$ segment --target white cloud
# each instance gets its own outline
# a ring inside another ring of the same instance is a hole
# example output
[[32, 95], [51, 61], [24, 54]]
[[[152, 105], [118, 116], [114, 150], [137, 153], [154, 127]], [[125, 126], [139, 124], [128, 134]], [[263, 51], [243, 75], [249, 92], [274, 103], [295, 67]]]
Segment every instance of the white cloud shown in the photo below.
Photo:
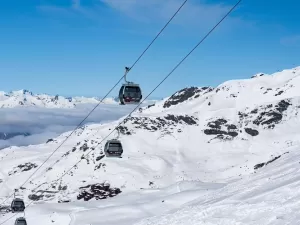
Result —
[[[46, 109], [33, 107], [29, 108], [23, 108], [1, 109], [0, 112], [0, 133], [30, 133], [30, 136], [18, 136], [5, 140], [0, 140], [0, 149], [10, 146], [20, 146], [32, 144], [37, 144], [46, 142], [50, 138], [54, 138], [64, 132], [74, 129], [83, 119], [94, 106], [95, 105], [85, 105], [80, 108], [72, 109]], [[88, 118], [84, 123], [102, 123], [115, 120], [127, 114], [132, 110], [134, 106], [105, 105], [100, 105]]]
[[[151, 22], [159, 20], [166, 20], [171, 17], [175, 12], [183, 2], [183, 0], [118, 0], [99, 0], [111, 7], [128, 16], [144, 22]], [[200, 24], [204, 25], [214, 23], [227, 13], [232, 6], [233, 5], [217, 4], [210, 4], [203, 1], [197, 1], [189, 0], [177, 15], [174, 19], [174, 23], [184, 25], [186, 26], [190, 24]]]
[[[149, 33], [153, 35], [154, 24], [160, 26], [167, 22], [170, 18], [177, 10], [184, 0], [96, 0], [88, 2], [84, 2], [79, 0], [69, 0], [69, 6], [62, 7], [45, 5], [37, 7], [40, 11], [51, 14], [55, 17], [62, 15], [63, 17], [78, 18], [78, 16], [101, 24], [105, 18], [103, 18], [103, 2], [117, 14], [113, 16], [121, 16], [123, 21], [127, 19], [134, 23], [123, 23], [120, 29], [130, 33], [145, 34]], [[173, 20], [168, 29], [172, 33], [176, 33], [178, 35], [186, 35], [204, 32], [216, 24], [229, 10], [234, 4], [210, 3], [204, 0], [188, 0], [187, 2]], [[218, 30], [231, 30], [242, 26], [244, 30], [246, 26], [248, 28], [254, 27], [253, 26], [252, 22], [244, 20], [244, 19], [235, 15], [230, 15]], [[179, 26], [180, 32], [177, 31]]]
[[83, 17], [89, 19], [97, 21], [100, 20], [101, 16], [98, 11], [98, 5], [83, 6], [80, 0], [69, 0], [69, 5], [65, 6], [59, 6], [51, 4], [50, 5], [50, 1], [46, 4], [40, 5], [36, 7], [38, 11], [49, 14], [56, 17], [56, 18], [60, 16], [72, 18], [74, 18], [78, 17], [78, 15]]

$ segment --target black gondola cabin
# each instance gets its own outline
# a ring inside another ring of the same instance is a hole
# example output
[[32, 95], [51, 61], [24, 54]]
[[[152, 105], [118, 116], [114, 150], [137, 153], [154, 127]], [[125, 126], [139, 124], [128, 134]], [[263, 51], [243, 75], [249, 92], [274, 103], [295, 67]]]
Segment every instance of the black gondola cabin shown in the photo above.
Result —
[[17, 198], [13, 200], [11, 204], [12, 213], [13, 212], [23, 212], [25, 209], [25, 205], [23, 200], [19, 198]]
[[25, 218], [21, 217], [20, 217], [15, 220], [15, 224], [13, 225], [27, 225], [27, 222]]
[[140, 86], [131, 82], [129, 82], [127, 83], [122, 85], [121, 89], [120, 87], [119, 96], [120, 104], [124, 105], [127, 104], [137, 104], [141, 101], [142, 97], [142, 94]]
[[107, 141], [107, 143], [105, 144], [104, 151], [106, 156], [109, 157], [121, 157], [121, 156], [123, 153], [123, 149], [122, 145], [120, 141], [115, 139], [114, 139]]

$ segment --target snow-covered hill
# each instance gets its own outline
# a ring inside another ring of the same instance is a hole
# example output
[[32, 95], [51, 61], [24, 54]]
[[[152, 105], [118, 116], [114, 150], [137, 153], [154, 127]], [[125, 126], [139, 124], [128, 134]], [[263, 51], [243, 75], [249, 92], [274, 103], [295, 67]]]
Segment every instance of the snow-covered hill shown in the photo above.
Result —
[[[136, 223], [140, 225], [199, 224], [299, 224], [300, 196], [298, 190], [300, 186], [299, 172], [300, 142], [300, 67], [268, 75], [259, 73], [250, 79], [228, 81], [216, 87], [186, 88], [159, 102], [142, 108], [125, 121], [118, 129], [124, 149], [123, 158], [105, 158], [103, 152], [105, 141], [101, 142], [121, 120], [106, 124], [82, 126], [40, 170], [31, 181], [19, 189], [19, 193], [29, 203], [31, 198], [34, 202], [25, 212], [30, 225], [35, 225], [43, 219], [43, 224], [102, 225], [131, 225]], [[69, 133], [64, 134], [44, 144], [19, 148], [13, 147], [0, 151], [0, 203], [26, 180], [31, 173], [37, 168], [64, 139]], [[82, 160], [72, 171], [68, 171], [78, 160]], [[6, 213], [0, 220], [3, 221], [12, 214]], [[117, 137], [119, 133], [115, 131], [110, 138]], [[69, 172], [63, 178], [59, 179], [64, 172]], [[12, 220], [6, 224], [13, 224]]]
[[[0, 108], [10, 108], [24, 106], [33, 106], [49, 108], [73, 108], [77, 105], [82, 104], [97, 104], [102, 98], [91, 97], [93, 98], [83, 97], [65, 97], [57, 95], [53, 96], [45, 94], [34, 94], [30, 91], [26, 90], [20, 90], [18, 91], [12, 91], [8, 93], [0, 92]], [[107, 98], [103, 100], [103, 104], [119, 104], [114, 98]]]

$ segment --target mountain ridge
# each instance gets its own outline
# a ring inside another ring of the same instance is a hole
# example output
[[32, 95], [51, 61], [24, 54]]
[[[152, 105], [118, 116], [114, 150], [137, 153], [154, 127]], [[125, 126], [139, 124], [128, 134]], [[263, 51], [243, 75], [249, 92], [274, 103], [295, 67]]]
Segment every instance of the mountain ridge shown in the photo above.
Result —
[[[128, 118], [123, 117], [111, 123], [86, 125], [77, 130], [67, 143], [58, 151], [34, 177], [31, 182], [26, 184], [20, 192], [28, 203], [31, 200], [42, 204], [64, 202], [69, 206], [80, 204], [86, 208], [81, 211], [72, 210], [77, 224], [91, 223], [100, 224], [110, 224], [96, 220], [99, 215], [109, 213], [100, 205], [115, 204], [128, 196], [138, 196], [147, 193], [153, 196], [158, 189], [169, 194], [165, 202], [157, 193], [156, 198], [161, 200], [154, 203], [147, 199], [150, 205], [143, 205], [146, 212], [141, 212], [144, 218], [151, 217], [151, 210], [166, 204], [167, 213], [175, 210], [171, 205], [173, 195], [187, 193], [181, 197], [176, 210], [183, 205], [200, 199], [201, 204], [209, 202], [213, 205], [218, 200], [222, 203], [223, 196], [222, 189], [229, 193], [226, 198], [230, 204], [230, 194], [237, 187], [250, 186], [249, 179], [259, 180], [259, 188], [268, 188], [264, 172], [270, 173], [274, 183], [279, 178], [268, 169], [281, 165], [281, 177], [292, 168], [283, 166], [283, 160], [290, 160], [300, 155], [300, 136], [299, 132], [300, 118], [300, 66], [270, 75], [256, 76], [249, 79], [227, 81], [216, 87], [191, 87], [185, 88], [154, 104], [142, 107]], [[2, 200], [27, 178], [70, 132], [67, 132], [46, 143], [34, 146], [21, 147], [11, 147], [0, 151], [0, 179], [7, 183], [0, 187]], [[123, 122], [109, 138], [120, 138], [124, 151], [123, 158], [108, 158], [104, 156], [103, 147], [106, 142], [105, 138], [122, 120]], [[172, 217], [164, 216], [161, 224], [189, 224], [187, 220], [180, 219], [180, 214], [174, 213], [177, 220], [172, 222]], [[60, 180], [60, 176], [80, 159], [80, 163]], [[116, 216], [115, 224], [134, 224]], [[237, 189], [243, 195], [247, 196], [247, 190]], [[149, 224], [160, 224], [153, 218]], [[40, 211], [30, 211], [32, 216]], [[218, 199], [214, 199], [214, 193], [218, 193]], [[283, 187], [291, 188], [287, 182]], [[96, 217], [91, 213], [98, 212]], [[217, 205], [214, 214], [218, 212]], [[191, 191], [194, 195], [187, 195]], [[266, 222], [258, 224], [272, 224]], [[186, 201], [184, 196], [189, 196]], [[81, 201], [89, 202], [89, 205]]]
[[[100, 102], [101, 98], [95, 97], [66, 97], [58, 95], [39, 94], [35, 94], [31, 91], [24, 89], [20, 89], [22, 90], [12, 91], [8, 92], [0, 91], [0, 108], [8, 108], [32, 106], [38, 107], [53, 108], [73, 108], [81, 104], [96, 104]], [[103, 104], [118, 104], [115, 98], [110, 97], [103, 100]]]

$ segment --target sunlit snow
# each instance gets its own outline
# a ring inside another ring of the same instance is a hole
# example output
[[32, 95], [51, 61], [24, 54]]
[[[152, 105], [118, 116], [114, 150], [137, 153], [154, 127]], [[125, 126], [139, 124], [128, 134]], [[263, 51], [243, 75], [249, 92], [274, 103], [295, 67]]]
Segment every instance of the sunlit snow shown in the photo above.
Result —
[[[18, 194], [23, 197], [26, 203], [30, 203], [28, 196], [35, 194], [36, 200], [26, 210], [26, 218], [29, 225], [45, 224], [62, 225], [179, 225], [218, 224], [227, 225], [240, 224], [267, 225], [300, 224], [300, 195], [298, 190], [300, 186], [299, 172], [300, 168], [300, 114], [300, 66], [270, 75], [264, 74], [245, 80], [228, 81], [215, 88], [187, 88], [152, 106], [145, 106], [133, 114], [109, 138], [118, 138], [122, 141], [124, 153], [122, 158], [111, 158], [103, 157], [104, 139], [124, 117], [116, 121], [100, 124], [90, 124], [77, 131], [54, 155], [24, 187]], [[67, 132], [46, 143], [24, 147], [14, 147], [3, 149], [0, 153], [0, 203], [26, 180], [34, 171], [64, 139], [70, 133]], [[112, 190], [119, 188], [122, 193], [109, 195], [110, 190], [100, 192], [107, 198], [95, 200], [95, 191], [86, 187], [96, 184], [100, 186], [104, 182], [109, 183]], [[91, 198], [86, 201], [77, 198], [85, 187]], [[74, 169], [61, 179], [57, 179], [81, 158], [81, 162]], [[0, 217], [0, 223], [13, 215], [4, 212]], [[4, 224], [10, 225], [15, 224], [13, 219]], [[10, 205], [11, 198], [4, 205]]]

